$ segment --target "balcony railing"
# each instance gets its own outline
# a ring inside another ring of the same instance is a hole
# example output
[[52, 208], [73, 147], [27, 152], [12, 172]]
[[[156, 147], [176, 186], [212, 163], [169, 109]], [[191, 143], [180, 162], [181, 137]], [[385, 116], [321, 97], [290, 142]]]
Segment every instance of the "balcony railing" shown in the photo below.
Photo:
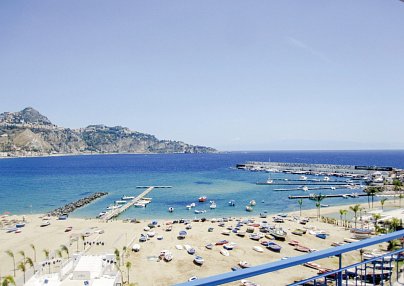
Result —
[[179, 284], [177, 286], [217, 285], [220, 285], [259, 275], [266, 274], [276, 271], [300, 265], [321, 259], [335, 256], [339, 257], [339, 268], [307, 279], [292, 283], [290, 286], [301, 285], [325, 286], [332, 285], [344, 286], [359, 285], [363, 286], [374, 285], [404, 285], [404, 278], [399, 266], [399, 260], [404, 258], [402, 254], [404, 251], [403, 245], [397, 250], [385, 253], [383, 255], [354, 264], [348, 266], [342, 267], [342, 260], [343, 254], [396, 239], [402, 239], [404, 236], [404, 230], [400, 230], [395, 232], [332, 248], [314, 252], [309, 254], [294, 257], [249, 268], [221, 274]]

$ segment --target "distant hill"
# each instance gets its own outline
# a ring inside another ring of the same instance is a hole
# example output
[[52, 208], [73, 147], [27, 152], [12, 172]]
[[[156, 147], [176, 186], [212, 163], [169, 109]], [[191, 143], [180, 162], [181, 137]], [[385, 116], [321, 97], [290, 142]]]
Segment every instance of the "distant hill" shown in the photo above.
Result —
[[159, 140], [154, 136], [149, 134], [137, 132], [121, 126], [110, 127], [103, 125], [91, 125], [85, 128], [75, 129], [66, 128], [55, 125], [46, 117], [31, 107], [28, 107], [23, 110], [18, 112], [7, 112], [0, 114], [0, 157], [6, 157], [39, 156], [65, 154], [119, 153], [212, 153], [217, 151], [208, 147], [191, 145], [180, 141], [164, 140]]

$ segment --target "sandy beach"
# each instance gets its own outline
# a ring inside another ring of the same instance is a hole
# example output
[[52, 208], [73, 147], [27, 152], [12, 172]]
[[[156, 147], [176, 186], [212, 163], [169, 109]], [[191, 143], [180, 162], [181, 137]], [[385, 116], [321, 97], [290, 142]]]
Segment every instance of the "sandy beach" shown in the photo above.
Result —
[[[85, 251], [89, 254], [99, 254], [112, 253], [116, 248], [122, 251], [125, 246], [129, 249], [122, 258], [123, 262], [131, 261], [130, 282], [139, 285], [170, 285], [186, 281], [193, 276], [200, 278], [229, 271], [241, 261], [247, 261], [253, 266], [278, 260], [284, 257], [289, 257], [305, 254], [294, 250], [293, 246], [287, 244], [291, 240], [298, 240], [300, 244], [318, 250], [329, 248], [332, 242], [340, 242], [353, 235], [343, 227], [317, 221], [316, 216], [316, 210], [302, 210], [302, 216], [311, 218], [305, 227], [309, 229], [322, 230], [329, 234], [328, 238], [324, 240], [307, 233], [302, 236], [298, 236], [291, 233], [294, 229], [303, 227], [295, 217], [299, 215], [299, 212], [290, 213], [283, 223], [276, 223], [277, 227], [282, 227], [288, 234], [285, 241], [275, 241], [283, 248], [279, 254], [264, 248], [264, 252], [260, 253], [253, 250], [253, 246], [259, 246], [260, 242], [249, 239], [248, 232], [245, 237], [240, 237], [233, 233], [226, 235], [221, 234], [229, 226], [235, 227], [238, 221], [248, 218], [258, 223], [265, 221], [274, 226], [271, 214], [266, 218], [251, 217], [247, 215], [243, 218], [232, 218], [221, 226], [209, 219], [204, 222], [190, 222], [192, 229], [187, 230], [188, 234], [184, 240], [177, 240], [178, 231], [185, 230], [185, 225], [162, 220], [158, 221], [158, 225], [151, 230], [156, 233], [154, 237], [144, 243], [139, 243], [140, 233], [148, 233], [144, 229], [152, 220], [133, 223], [117, 220], [106, 222], [95, 219], [82, 219], [70, 218], [66, 220], [58, 220], [52, 217], [49, 226], [41, 227], [42, 218], [38, 215], [24, 215], [26, 225], [20, 233], [6, 233], [4, 225], [0, 235], [0, 272], [2, 276], [13, 273], [13, 260], [4, 252], [12, 249], [17, 263], [22, 257], [19, 251], [24, 251], [26, 256], [35, 259], [35, 254], [30, 245], [34, 244], [36, 251], [36, 262], [44, 261], [44, 249], [49, 249], [51, 257], [56, 257], [55, 249], [60, 249], [60, 245], [68, 246], [70, 255], [78, 251], [83, 251], [84, 245], [81, 234], [89, 235], [84, 240], [93, 244], [86, 246]], [[273, 285], [284, 285], [288, 283], [315, 275], [317, 271], [300, 265], [292, 272], [279, 271], [249, 279], [261, 285], [268, 285], [268, 280]], [[215, 243], [223, 238], [237, 245], [226, 258], [220, 252], [223, 246], [216, 245], [210, 250], [204, 247], [209, 243]], [[187, 253], [185, 249], [179, 250], [176, 245], [189, 245], [196, 249], [196, 254], [202, 256], [205, 262], [201, 267], [193, 263], [194, 256]], [[322, 215], [337, 213], [339, 209], [349, 209], [349, 205], [324, 208], [320, 211]], [[337, 264], [337, 258], [329, 258], [317, 262], [323, 267], [330, 268], [335, 268]], [[168, 262], [158, 259], [161, 250], [170, 250], [173, 255], [173, 260]], [[359, 253], [352, 253], [344, 256], [344, 264], [359, 258]], [[22, 220], [22, 216], [3, 217], [3, 223], [14, 220]], [[129, 251], [134, 243], [141, 244], [141, 250], [136, 252]], [[126, 269], [122, 266], [124, 281], [128, 280]], [[17, 270], [17, 281], [22, 280], [22, 273]], [[172, 225], [172, 231], [164, 231], [168, 225]], [[72, 227], [71, 231], [65, 233], [66, 227]], [[163, 235], [162, 241], [157, 239], [157, 235]], [[388, 201], [386, 205], [393, 205], [393, 201]], [[211, 226], [214, 231], [207, 231]], [[255, 227], [255, 234], [260, 231]], [[243, 226], [242, 230], [246, 230], [247, 226]], [[367, 203], [362, 205], [367, 209]], [[264, 237], [260, 241], [269, 239]], [[239, 285], [239, 283], [234, 283], [230, 285]], [[397, 201], [394, 206], [399, 206]], [[68, 257], [64, 252], [63, 257]], [[380, 208], [375, 205], [374, 209]]]

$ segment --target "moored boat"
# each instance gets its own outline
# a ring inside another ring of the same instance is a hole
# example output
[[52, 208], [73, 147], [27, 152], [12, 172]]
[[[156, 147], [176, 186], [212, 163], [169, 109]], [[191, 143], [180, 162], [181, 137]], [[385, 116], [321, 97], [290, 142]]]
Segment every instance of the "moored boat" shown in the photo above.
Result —
[[46, 220], [47, 221], [42, 221], [42, 224], [41, 222], [40, 227], [45, 227], [50, 225], [50, 222]]
[[253, 208], [249, 205], [246, 206], [246, 211], [251, 212], [253, 211]]
[[174, 210], [174, 208], [173, 207], [169, 207], [168, 210], [171, 214]]
[[204, 202], [208, 199], [207, 198], [206, 196], [202, 196], [198, 198], [198, 201], [200, 202]]
[[228, 203], [229, 206], [235, 206], [235, 200], [230, 200]]
[[220, 252], [223, 256], [229, 256], [229, 252], [225, 249], [221, 249]]
[[280, 252], [280, 251], [282, 247], [279, 245], [273, 242], [268, 242], [266, 247], [270, 250], [274, 251], [275, 252]]
[[300, 245], [296, 245], [294, 249], [301, 252], [305, 252], [307, 253], [311, 252], [310, 248]]
[[279, 229], [270, 229], [269, 228], [268, 233], [273, 236], [276, 240], [285, 241], [287, 233], [283, 229], [277, 228]]
[[187, 234], [187, 232], [183, 230], [181, 231], [180, 231], [177, 237], [179, 239], [185, 239], [185, 238]]
[[237, 264], [242, 268], [248, 268], [252, 266], [251, 264], [246, 261], [241, 261]]
[[195, 264], [199, 265], [203, 265], [204, 261], [204, 259], [200, 256], [195, 256], [194, 260]]

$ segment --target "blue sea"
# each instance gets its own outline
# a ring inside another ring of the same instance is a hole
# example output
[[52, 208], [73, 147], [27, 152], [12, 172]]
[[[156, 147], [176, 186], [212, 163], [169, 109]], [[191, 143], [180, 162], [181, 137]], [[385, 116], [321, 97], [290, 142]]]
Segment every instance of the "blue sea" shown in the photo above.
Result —
[[[155, 218], [180, 218], [236, 216], [246, 215], [245, 207], [252, 198], [258, 203], [251, 214], [258, 214], [264, 211], [271, 213], [299, 210], [296, 200], [288, 200], [287, 195], [302, 194], [302, 191], [280, 192], [272, 190], [280, 186], [256, 185], [256, 181], [266, 181], [268, 173], [243, 171], [235, 169], [235, 164], [250, 161], [266, 161], [339, 164], [387, 166], [404, 168], [404, 151], [275, 151], [273, 152], [237, 152], [214, 154], [179, 154], [105, 155], [0, 159], [0, 213], [9, 212], [13, 214], [42, 213], [50, 211], [67, 203], [100, 191], [108, 192], [108, 195], [72, 213], [73, 217], [93, 217], [124, 195], [136, 195], [144, 190], [135, 188], [139, 185], [171, 185], [172, 189], [154, 189], [148, 196], [154, 199], [146, 208], [131, 208], [120, 216], [124, 218], [150, 219]], [[367, 198], [355, 199], [325, 199], [322, 203], [332, 205], [365, 202]], [[209, 203], [199, 204], [196, 199], [201, 196], [208, 196], [207, 201], [214, 200], [217, 204], [217, 209], [209, 210]], [[208, 210], [205, 214], [195, 215], [193, 210], [189, 211], [184, 206], [196, 201], [198, 210]], [[315, 208], [314, 201], [304, 200], [303, 209]], [[236, 201], [236, 207], [228, 207], [228, 201], [232, 199]], [[285, 178], [286, 174], [273, 174], [271, 178]], [[168, 213], [168, 207], [174, 207], [174, 213]], [[337, 191], [320, 191], [324, 194]], [[318, 193], [319, 191], [310, 191], [310, 193]]]

